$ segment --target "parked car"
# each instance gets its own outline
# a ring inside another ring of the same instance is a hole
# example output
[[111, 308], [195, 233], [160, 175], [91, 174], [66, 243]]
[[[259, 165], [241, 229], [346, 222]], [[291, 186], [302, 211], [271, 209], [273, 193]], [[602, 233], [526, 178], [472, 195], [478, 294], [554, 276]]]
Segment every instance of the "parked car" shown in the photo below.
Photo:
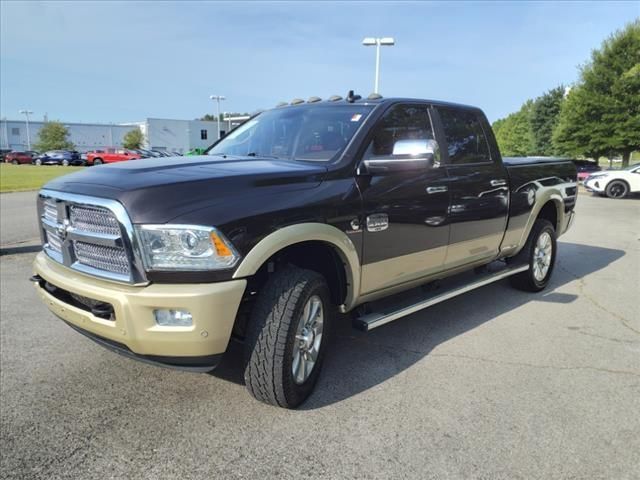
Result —
[[185, 156], [194, 156], [201, 155], [205, 154], [206, 149], [204, 148], [193, 148], [185, 153]]
[[[537, 293], [549, 284], [558, 252], [555, 240], [571, 227], [577, 197], [576, 168], [570, 160], [502, 159], [486, 115], [478, 108], [435, 101], [371, 98], [364, 100], [350, 92], [347, 99], [293, 105], [262, 112], [216, 144], [206, 155], [182, 163], [167, 159], [147, 159], [119, 168], [79, 172], [50, 181], [39, 194], [38, 209], [44, 250], [35, 258], [33, 283], [44, 304], [71, 327], [105, 347], [133, 358], [194, 371], [207, 371], [218, 365], [232, 338], [245, 342], [244, 380], [251, 395], [266, 403], [292, 409], [306, 399], [315, 387], [335, 323], [351, 315], [354, 326], [365, 332], [484, 285], [506, 278], [518, 289]], [[438, 279], [441, 288], [419, 289]], [[394, 295], [414, 288], [413, 295]]]
[[105, 148], [103, 151], [87, 152], [87, 165], [99, 165], [107, 163], [111, 163], [139, 159], [143, 157], [136, 151], [122, 148]]
[[0, 149], [0, 161], [4, 163], [5, 159], [6, 154], [11, 153], [12, 150], [10, 149]]
[[619, 170], [608, 170], [592, 174], [584, 181], [584, 185], [588, 191], [594, 193], [616, 199], [624, 197], [632, 193], [636, 193], [640, 192], [640, 164], [635, 164]]
[[586, 160], [572, 160], [577, 169], [578, 181], [583, 182], [586, 178], [592, 174], [601, 170], [601, 168], [596, 161]]
[[32, 160], [35, 165], [60, 165], [64, 166], [75, 165], [85, 165], [79, 153], [75, 151], [57, 150], [51, 150], [38, 155]]
[[15, 151], [6, 154], [4, 162], [9, 163], [16, 165], [21, 164], [32, 164], [34, 157], [38, 155], [38, 153], [33, 151]]

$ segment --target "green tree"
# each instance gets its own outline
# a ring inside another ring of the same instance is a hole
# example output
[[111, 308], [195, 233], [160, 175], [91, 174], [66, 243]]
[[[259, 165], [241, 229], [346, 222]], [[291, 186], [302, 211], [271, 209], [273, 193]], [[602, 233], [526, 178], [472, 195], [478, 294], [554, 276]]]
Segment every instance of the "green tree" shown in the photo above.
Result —
[[68, 139], [69, 133], [67, 128], [63, 124], [58, 121], [50, 121], [45, 123], [39, 131], [38, 135], [39, 139], [34, 146], [35, 150], [42, 152], [50, 150], [73, 150], [75, 147], [73, 143]]
[[591, 61], [582, 68], [579, 82], [570, 92], [562, 106], [558, 123], [553, 135], [553, 143], [563, 153], [581, 155], [597, 158], [603, 155], [609, 156], [622, 155], [623, 165], [627, 167], [632, 151], [640, 149], [640, 20], [636, 20], [606, 39], [600, 49], [592, 52]]
[[535, 99], [531, 109], [530, 122], [534, 155], [546, 156], [550, 156], [556, 153], [555, 149], [552, 143], [552, 135], [555, 128], [558, 123], [560, 110], [564, 100], [565, 88], [563, 85], [552, 89]]
[[141, 148], [144, 141], [144, 136], [142, 132], [139, 128], [134, 128], [125, 134], [123, 141], [124, 148], [131, 149], [137, 149]]
[[534, 154], [534, 141], [530, 119], [534, 102], [530, 99], [522, 105], [519, 111], [508, 115], [506, 118], [498, 120], [493, 124], [493, 129], [502, 155], [507, 156], [524, 156]]

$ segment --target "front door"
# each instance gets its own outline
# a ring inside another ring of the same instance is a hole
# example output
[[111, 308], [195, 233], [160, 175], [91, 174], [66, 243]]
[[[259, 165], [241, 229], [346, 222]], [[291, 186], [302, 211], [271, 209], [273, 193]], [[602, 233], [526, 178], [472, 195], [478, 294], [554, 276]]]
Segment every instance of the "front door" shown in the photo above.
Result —
[[479, 111], [471, 109], [439, 107], [437, 110], [447, 144], [448, 159], [446, 168], [450, 182], [449, 186], [451, 201], [448, 219], [451, 225], [449, 245], [445, 262], [447, 269], [478, 261], [490, 259], [497, 255], [506, 227], [509, 203], [509, 194], [507, 173], [499, 158], [492, 157], [486, 132], [489, 126], [484, 117]]
[[[445, 259], [449, 234], [447, 216], [449, 198], [446, 167], [439, 165], [439, 152], [435, 152], [435, 164], [421, 169], [403, 170], [390, 168], [388, 172], [374, 173], [368, 172], [358, 179], [363, 201], [363, 214], [361, 221], [363, 240], [361, 295], [414, 280], [441, 269]], [[425, 104], [396, 104], [389, 109], [374, 128], [362, 161], [379, 159], [401, 162], [411, 158], [411, 148], [434, 141], [430, 107]]]

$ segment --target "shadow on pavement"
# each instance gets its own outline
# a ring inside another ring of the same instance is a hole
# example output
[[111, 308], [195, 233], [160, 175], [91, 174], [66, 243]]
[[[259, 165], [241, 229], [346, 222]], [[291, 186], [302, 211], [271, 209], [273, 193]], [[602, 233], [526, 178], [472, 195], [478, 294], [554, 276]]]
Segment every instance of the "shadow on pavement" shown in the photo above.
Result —
[[35, 245], [24, 245], [8, 247], [4, 247], [0, 248], [0, 256], [19, 254], [39, 252], [43, 248], [39, 243]]
[[[367, 333], [362, 333], [351, 328], [349, 316], [339, 317], [332, 345], [325, 360], [323, 371], [315, 391], [308, 401], [299, 408], [304, 410], [316, 409], [339, 402], [371, 388], [402, 372], [429, 354], [435, 347], [469, 331], [505, 313], [533, 301], [567, 304], [576, 300], [578, 296], [554, 291], [558, 288], [576, 279], [600, 270], [624, 256], [625, 251], [571, 243], [559, 242], [559, 261], [547, 290], [536, 294], [523, 292], [510, 288], [508, 281], [501, 281], [434, 306]], [[243, 355], [241, 343], [233, 342], [219, 367], [211, 373], [215, 377], [243, 385]]]

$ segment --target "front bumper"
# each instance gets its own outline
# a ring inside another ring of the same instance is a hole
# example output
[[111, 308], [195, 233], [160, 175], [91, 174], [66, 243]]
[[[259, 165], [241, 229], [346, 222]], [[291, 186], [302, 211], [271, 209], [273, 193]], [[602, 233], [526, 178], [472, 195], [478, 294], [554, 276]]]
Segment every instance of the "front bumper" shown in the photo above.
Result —
[[[135, 286], [113, 283], [78, 273], [56, 263], [41, 252], [34, 261], [35, 287], [42, 300], [54, 314], [95, 341], [120, 353], [143, 360], [174, 367], [208, 370], [214, 367], [222, 353], [226, 351], [236, 316], [246, 285], [245, 279], [207, 284], [153, 284], [146, 286]], [[156, 325], [153, 311], [158, 308], [188, 310], [193, 316], [193, 325], [188, 327], [170, 327]], [[74, 294], [111, 305], [114, 314], [105, 317], [73, 301], [68, 294]]]
[[587, 191], [591, 193], [603, 193], [606, 183], [606, 181], [602, 178], [591, 179], [587, 178], [584, 182], [584, 185]]

